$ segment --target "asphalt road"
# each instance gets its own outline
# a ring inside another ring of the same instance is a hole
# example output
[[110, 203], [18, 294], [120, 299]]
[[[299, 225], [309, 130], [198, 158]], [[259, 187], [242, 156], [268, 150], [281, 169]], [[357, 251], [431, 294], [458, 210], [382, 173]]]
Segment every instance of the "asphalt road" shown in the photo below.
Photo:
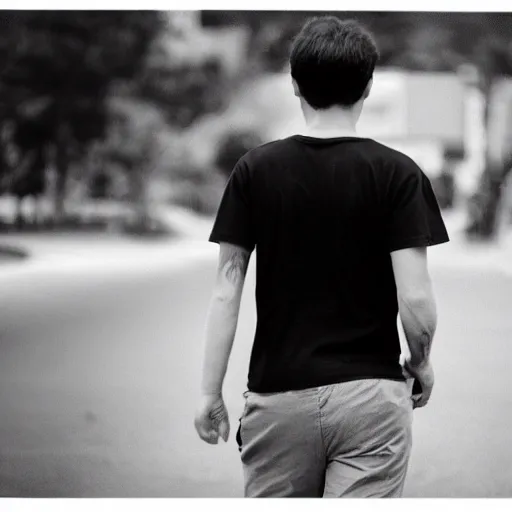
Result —
[[[148, 258], [146, 266], [79, 267], [34, 270], [9, 279], [0, 270], [0, 497], [238, 497], [242, 495], [242, 475], [233, 434], [228, 443], [210, 447], [197, 439], [192, 423], [199, 376], [203, 326], [216, 264], [212, 258], [189, 259], [182, 265], [168, 264], [164, 258]], [[438, 382], [430, 406], [415, 412], [414, 449], [405, 494], [410, 497], [512, 497], [512, 371], [512, 315], [512, 278], [490, 271], [435, 267], [433, 272], [439, 304], [440, 322], [433, 354]], [[250, 272], [245, 292], [235, 347], [226, 382], [226, 397], [234, 428], [241, 410], [251, 338], [255, 323], [252, 299], [255, 276]]]

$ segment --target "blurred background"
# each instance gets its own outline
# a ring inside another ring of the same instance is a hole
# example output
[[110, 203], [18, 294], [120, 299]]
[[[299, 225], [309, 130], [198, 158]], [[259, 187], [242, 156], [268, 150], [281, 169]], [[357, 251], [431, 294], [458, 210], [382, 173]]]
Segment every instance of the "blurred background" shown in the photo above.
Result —
[[[287, 63], [290, 41], [307, 17], [319, 13], [300, 11], [1, 11], [0, 16], [0, 482], [0, 497], [240, 497], [243, 493], [241, 468], [233, 432], [229, 444], [212, 447], [201, 442], [194, 431], [193, 417], [199, 381], [204, 320], [215, 275], [217, 248], [206, 241], [227, 179], [237, 159], [254, 146], [302, 131], [300, 106], [293, 94]], [[360, 20], [374, 33], [382, 53], [374, 84], [357, 131], [413, 156], [432, 180], [452, 241], [429, 251], [440, 316], [433, 356], [438, 381], [430, 406], [415, 413], [415, 443], [405, 494], [409, 497], [512, 497], [511, 389], [512, 287], [512, 13], [469, 13], [351, 12], [330, 13]], [[240, 414], [254, 326], [254, 264], [252, 260], [244, 295], [236, 343], [224, 387], [234, 431]]]

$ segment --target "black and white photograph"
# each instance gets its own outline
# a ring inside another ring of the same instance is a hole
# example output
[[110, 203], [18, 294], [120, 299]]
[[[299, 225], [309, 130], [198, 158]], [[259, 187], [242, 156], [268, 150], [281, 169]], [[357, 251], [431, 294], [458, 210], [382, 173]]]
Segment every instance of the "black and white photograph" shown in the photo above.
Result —
[[147, 6], [112, 9], [16, 9], [15, 4], [0, 11], [0, 499], [43, 498], [451, 498], [512, 499], [512, 11], [477, 11], [376, 10], [230, 9], [157, 10]]

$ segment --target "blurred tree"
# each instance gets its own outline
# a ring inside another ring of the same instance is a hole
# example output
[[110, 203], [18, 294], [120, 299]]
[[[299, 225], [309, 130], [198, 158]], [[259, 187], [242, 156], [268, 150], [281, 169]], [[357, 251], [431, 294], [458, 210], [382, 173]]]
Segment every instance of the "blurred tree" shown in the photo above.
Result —
[[154, 11], [22, 11], [3, 11], [0, 15], [0, 58], [4, 64], [0, 70], [0, 114], [15, 125], [13, 140], [21, 153], [21, 162], [26, 156], [32, 163], [29, 171], [24, 174], [26, 183], [22, 185], [17, 179], [14, 192], [20, 197], [28, 193], [41, 192], [41, 179], [33, 176], [43, 174], [43, 168], [52, 165], [57, 173], [55, 211], [57, 218], [63, 218], [69, 167], [83, 157], [91, 142], [104, 137], [107, 124], [106, 102], [112, 85], [120, 81], [130, 81], [136, 76], [143, 64], [151, 45], [164, 25], [161, 13]]
[[112, 185], [112, 181], [111, 177], [108, 173], [99, 171], [95, 174], [92, 177], [90, 185], [90, 197], [94, 199], [106, 199], [111, 197], [110, 189]]
[[154, 105], [160, 109], [169, 125], [178, 128], [186, 128], [203, 115], [218, 111], [225, 106], [230, 85], [225, 72], [222, 68], [219, 61], [212, 57], [194, 61], [183, 60], [179, 62], [175, 62], [167, 47], [172, 44], [172, 37], [164, 37], [154, 45], [145, 66], [138, 77], [131, 92], [135, 96]]
[[[157, 111], [161, 117], [159, 120], [154, 119], [151, 131], [159, 141], [155, 142], [151, 151], [155, 152], [153, 167], [158, 168], [164, 180], [168, 180], [175, 190], [170, 192], [168, 197], [175, 203], [189, 207], [201, 213], [214, 211], [213, 205], [216, 201], [214, 192], [219, 183], [219, 177], [210, 166], [198, 165], [190, 154], [184, 155], [176, 143], [176, 133], [188, 128], [205, 116], [223, 111], [228, 105], [233, 92], [240, 86], [240, 78], [237, 73], [227, 69], [220, 59], [199, 46], [200, 37], [193, 33], [183, 33], [172, 28], [162, 34], [153, 45], [143, 68], [126, 93], [136, 102], [145, 109]], [[162, 145], [166, 150], [158, 149]], [[134, 173], [128, 175], [137, 178]]]
[[[160, 161], [165, 150], [158, 136], [163, 132], [164, 122], [161, 114], [154, 106], [131, 97], [118, 97], [111, 99], [109, 105], [110, 121], [106, 137], [102, 143], [95, 147], [99, 155], [98, 160], [103, 171], [97, 176], [105, 175], [105, 170], [110, 167], [122, 169], [127, 177], [129, 186], [128, 197], [133, 206], [135, 222], [134, 229], [139, 232], [147, 232], [151, 230], [152, 219], [150, 208], [151, 203], [149, 194], [152, 179], [160, 169]], [[107, 173], [108, 181], [112, 178]]]
[[201, 11], [201, 21], [204, 26], [209, 27], [245, 25], [251, 33], [248, 51], [248, 63], [250, 67], [259, 67], [267, 71], [281, 71], [288, 63], [290, 46], [294, 37], [306, 19], [315, 16], [331, 15], [346, 19], [357, 19], [373, 30], [378, 40], [381, 56], [381, 64], [386, 64], [396, 53], [398, 47], [405, 44], [407, 36], [411, 29], [408, 17], [410, 13], [355, 11]]
[[36, 201], [36, 221], [39, 220], [37, 202], [46, 191], [46, 170], [48, 165], [49, 137], [46, 131], [44, 116], [25, 115], [18, 116], [13, 126], [13, 131], [10, 143], [16, 150], [17, 159], [12, 161], [9, 176], [8, 192], [17, 199], [17, 208], [16, 223], [20, 228], [24, 223], [22, 208], [23, 203], [26, 198], [31, 198]]

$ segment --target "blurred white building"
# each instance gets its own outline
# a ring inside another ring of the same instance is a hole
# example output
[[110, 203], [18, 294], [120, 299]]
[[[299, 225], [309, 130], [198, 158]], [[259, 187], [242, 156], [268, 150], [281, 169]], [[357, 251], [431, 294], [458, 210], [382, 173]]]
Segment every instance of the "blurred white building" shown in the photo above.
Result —
[[[374, 83], [370, 96], [366, 101], [358, 126], [358, 133], [362, 136], [369, 137], [402, 151], [414, 158], [431, 177], [439, 172], [443, 163], [445, 148], [464, 148], [467, 134], [466, 117], [466, 89], [458, 76], [452, 73], [432, 73], [410, 72], [392, 69], [380, 69], [375, 72]], [[268, 90], [267, 101], [272, 104], [268, 109], [272, 111], [271, 118], [279, 115], [280, 119], [272, 128], [271, 138], [278, 138], [302, 131], [304, 124], [298, 100], [293, 96], [289, 76], [287, 74], [279, 77]]]
[[512, 156], [512, 79], [508, 78], [502, 78], [496, 82], [493, 91], [493, 98], [491, 102], [490, 109], [489, 144], [489, 151], [492, 158], [498, 161], [509, 160]]
[[[481, 122], [481, 103], [469, 94], [467, 88], [457, 75], [452, 73], [414, 73], [391, 69], [379, 69], [375, 74], [372, 92], [365, 105], [358, 127], [359, 134], [379, 141], [410, 155], [431, 176], [438, 174], [443, 164], [445, 148], [465, 150], [466, 162], [465, 172], [481, 169], [480, 160], [484, 145]], [[212, 158], [210, 153], [215, 150], [215, 142], [225, 132], [231, 130], [252, 130], [261, 134], [264, 140], [274, 140], [303, 132], [305, 128], [299, 101], [294, 95], [290, 75], [287, 71], [281, 73], [270, 73], [257, 78], [236, 94], [226, 112], [203, 120], [191, 131], [189, 141], [195, 149], [196, 156], [204, 161]], [[199, 151], [200, 147], [204, 148], [203, 154]]]

